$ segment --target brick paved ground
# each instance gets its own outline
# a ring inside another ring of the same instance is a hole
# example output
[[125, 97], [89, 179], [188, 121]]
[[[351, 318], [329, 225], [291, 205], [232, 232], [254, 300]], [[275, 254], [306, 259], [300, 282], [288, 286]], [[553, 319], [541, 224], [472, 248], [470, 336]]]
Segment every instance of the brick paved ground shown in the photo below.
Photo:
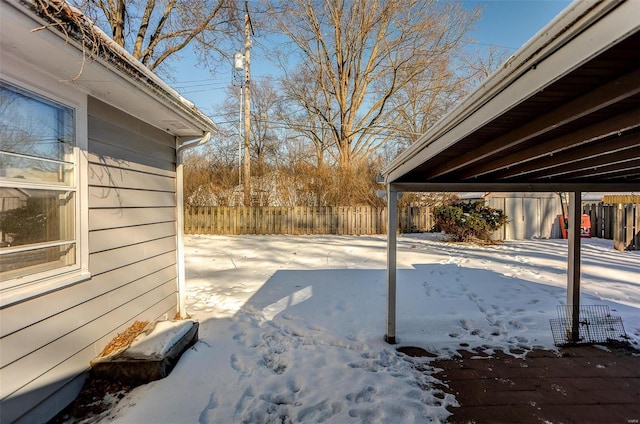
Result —
[[452, 360], [431, 362], [431, 365], [445, 370], [435, 376], [448, 383], [448, 393], [454, 393], [461, 407], [449, 409], [453, 414], [447, 422], [454, 423], [601, 423], [640, 424], [640, 352], [623, 348], [613, 348], [607, 351], [597, 347], [583, 347], [562, 348], [559, 354], [551, 351], [536, 351], [529, 353], [525, 359], [518, 359], [500, 352], [488, 357], [483, 353], [460, 352], [463, 358]]

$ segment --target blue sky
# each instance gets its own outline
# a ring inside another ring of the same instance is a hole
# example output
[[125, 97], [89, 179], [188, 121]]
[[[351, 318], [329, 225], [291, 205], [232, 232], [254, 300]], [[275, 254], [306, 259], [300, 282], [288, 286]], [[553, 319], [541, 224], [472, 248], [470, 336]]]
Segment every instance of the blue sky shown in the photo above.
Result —
[[484, 9], [481, 19], [476, 25], [477, 29], [472, 35], [480, 42], [509, 48], [515, 51], [540, 30], [568, 5], [571, 1], [563, 0], [464, 0], [465, 4], [471, 6], [478, 5]]
[[[513, 53], [571, 3], [567, 0], [463, 0], [464, 5], [469, 7], [478, 6], [482, 7], [483, 11], [481, 18], [475, 25], [476, 29], [471, 35], [476, 39], [479, 47], [495, 46], [505, 48]], [[211, 116], [215, 121], [219, 120], [215, 105], [223, 100], [226, 92], [226, 87], [232, 82], [231, 63], [228, 70], [219, 69], [213, 77], [209, 71], [199, 68], [191, 61], [187, 59], [174, 66], [176, 76], [169, 83], [185, 97], [193, 102], [205, 113]], [[252, 78], [258, 78], [273, 75], [277, 72], [265, 57], [260, 57], [261, 52], [257, 49], [253, 49], [251, 62]]]

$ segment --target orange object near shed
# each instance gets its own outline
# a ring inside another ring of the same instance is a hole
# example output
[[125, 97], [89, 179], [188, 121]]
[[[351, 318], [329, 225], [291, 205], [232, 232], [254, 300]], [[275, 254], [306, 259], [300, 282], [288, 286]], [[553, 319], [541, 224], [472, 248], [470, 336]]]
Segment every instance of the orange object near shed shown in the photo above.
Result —
[[[583, 214], [581, 217], [580, 233], [582, 238], [591, 238], [591, 223], [589, 215]], [[567, 239], [568, 235], [568, 217], [559, 215], [558, 216], [562, 237], [563, 239]]]
[[591, 238], [591, 225], [590, 216], [585, 214], [584, 213], [581, 217], [581, 221], [580, 232], [582, 238]]

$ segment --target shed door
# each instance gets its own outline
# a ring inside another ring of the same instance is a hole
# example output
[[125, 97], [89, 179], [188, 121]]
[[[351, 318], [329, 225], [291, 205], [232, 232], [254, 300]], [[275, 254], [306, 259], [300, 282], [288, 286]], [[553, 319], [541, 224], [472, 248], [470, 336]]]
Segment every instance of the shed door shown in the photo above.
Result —
[[535, 237], [540, 237], [540, 212], [539, 199], [531, 198], [507, 198], [505, 201], [505, 210], [509, 218], [509, 222], [506, 228], [506, 240], [516, 240], [531, 239]]
[[540, 204], [539, 199], [526, 199], [522, 199], [523, 203], [523, 207], [525, 239], [539, 238], [541, 237], [540, 230], [541, 225], [540, 220]]

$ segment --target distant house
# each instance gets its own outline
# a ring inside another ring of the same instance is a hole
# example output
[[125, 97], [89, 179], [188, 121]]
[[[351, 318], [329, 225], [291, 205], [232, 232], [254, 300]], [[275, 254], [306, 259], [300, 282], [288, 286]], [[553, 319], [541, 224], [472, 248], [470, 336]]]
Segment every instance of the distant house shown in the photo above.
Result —
[[559, 195], [555, 193], [521, 192], [467, 192], [458, 194], [459, 198], [465, 200], [484, 200], [486, 205], [490, 207], [503, 210], [508, 217], [508, 223], [491, 236], [497, 240], [519, 240], [541, 238], [562, 238], [561, 231], [557, 217], [562, 214], [562, 206]]
[[110, 339], [136, 321], [172, 318], [182, 312], [180, 298], [183, 279], [181, 242], [182, 222], [182, 171], [179, 157], [182, 150], [207, 141], [210, 133], [216, 130], [213, 122], [113, 42], [79, 12], [60, 0], [31, 2], [14, 0], [0, 0], [0, 236], [0, 422], [45, 422], [74, 399], [84, 382], [91, 358], [96, 357]]

